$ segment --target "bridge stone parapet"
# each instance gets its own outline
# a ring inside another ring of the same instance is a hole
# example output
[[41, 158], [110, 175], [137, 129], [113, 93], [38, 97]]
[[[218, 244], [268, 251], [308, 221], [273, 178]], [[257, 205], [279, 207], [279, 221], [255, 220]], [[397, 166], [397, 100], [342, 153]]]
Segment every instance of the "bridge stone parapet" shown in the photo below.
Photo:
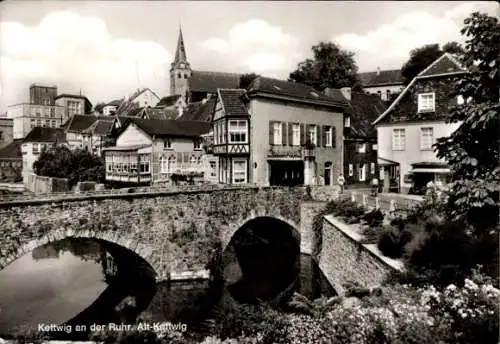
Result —
[[248, 221], [257, 217], [271, 217], [286, 222], [305, 237], [312, 235], [300, 233], [312, 228], [301, 228], [301, 204], [311, 200], [305, 188], [263, 187], [246, 186], [220, 188], [167, 191], [160, 190], [118, 194], [55, 195], [48, 197], [0, 202], [0, 269], [38, 246], [70, 237], [94, 238], [117, 244], [137, 254], [156, 272], [157, 279], [162, 280], [175, 276], [183, 276], [183, 272], [189, 271], [200, 277], [218, 250], [227, 246], [235, 232]]

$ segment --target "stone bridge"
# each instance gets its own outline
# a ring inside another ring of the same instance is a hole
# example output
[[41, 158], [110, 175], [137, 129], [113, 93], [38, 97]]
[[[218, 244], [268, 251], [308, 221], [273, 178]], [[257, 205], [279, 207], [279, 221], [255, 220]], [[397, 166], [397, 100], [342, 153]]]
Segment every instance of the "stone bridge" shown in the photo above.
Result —
[[250, 220], [261, 217], [270, 217], [285, 222], [301, 236], [301, 252], [311, 253], [312, 230], [309, 218], [303, 221], [300, 214], [311, 214], [303, 209], [313, 202], [311, 197], [323, 201], [334, 198], [337, 190], [333, 188], [315, 189], [308, 195], [305, 188], [265, 187], [242, 186], [206, 190], [141, 192], [128, 194], [67, 195], [37, 199], [0, 202], [0, 270], [40, 245], [70, 237], [80, 237], [100, 239], [126, 248], [141, 257], [155, 273], [157, 280], [167, 280], [174, 275], [205, 274], [208, 262], [213, 258], [217, 251], [226, 247], [237, 230]]

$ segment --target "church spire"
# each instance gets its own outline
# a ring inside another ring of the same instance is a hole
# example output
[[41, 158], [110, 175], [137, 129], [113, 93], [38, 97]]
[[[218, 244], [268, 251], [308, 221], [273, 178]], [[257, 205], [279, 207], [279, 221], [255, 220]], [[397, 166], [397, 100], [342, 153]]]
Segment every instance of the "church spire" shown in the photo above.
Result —
[[187, 58], [183, 39], [182, 30], [181, 26], [179, 26], [179, 33], [177, 46], [174, 63], [175, 64], [182, 62], [187, 62]]

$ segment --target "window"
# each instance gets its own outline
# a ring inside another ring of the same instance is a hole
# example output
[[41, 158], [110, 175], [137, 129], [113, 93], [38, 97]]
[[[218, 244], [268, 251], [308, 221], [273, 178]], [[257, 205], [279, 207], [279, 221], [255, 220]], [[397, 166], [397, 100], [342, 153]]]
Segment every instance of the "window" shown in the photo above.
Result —
[[308, 132], [308, 138], [311, 143], [315, 145], [317, 144], [317, 127], [314, 125], [313, 125], [309, 127]]
[[174, 173], [174, 172], [177, 168], [177, 160], [175, 156], [170, 156], [168, 159], [168, 163], [167, 170], [166, 168], [167, 173]]
[[372, 150], [378, 150], [378, 145], [377, 144], [373, 144], [372, 146]]
[[378, 96], [381, 98], [382, 98], [382, 94], [381, 91], [377, 91]]
[[358, 147], [358, 153], [366, 153], [366, 145], [364, 142], [363, 144], [359, 144]]
[[295, 146], [299, 146], [300, 144], [300, 125], [298, 124], [293, 124], [292, 129], [292, 145]]
[[50, 100], [45, 98], [43, 100], [43, 105], [50, 105]]
[[35, 154], [39, 154], [39, 153], [41, 149], [40, 144], [34, 143], [32, 145], [32, 153]]
[[49, 127], [50, 125], [50, 121], [48, 120], [44, 120], [43, 125], [43, 127]]
[[282, 124], [278, 122], [273, 124], [274, 135], [273, 136], [273, 144], [276, 145], [281, 145], [282, 143]]
[[188, 77], [188, 75], [186, 74], [184, 74], [184, 79], [187, 79]]
[[196, 165], [197, 163], [197, 157], [193, 155], [192, 157], [191, 155], [190, 162], [191, 166]]
[[168, 160], [163, 157], [160, 157], [159, 161], [160, 169], [160, 173], [168, 173]]
[[35, 119], [31, 119], [30, 122], [31, 129], [32, 128], [36, 126], [36, 120]]
[[57, 128], [57, 124], [56, 120], [52, 120], [51, 122], [51, 126], [55, 128], [56, 126]]
[[349, 164], [348, 167], [349, 169], [348, 174], [349, 172], [349, 176], [353, 176], [353, 164]]
[[143, 156], [145, 155], [141, 156], [140, 157], [140, 173], [150, 173], [150, 161], [149, 156]]
[[332, 147], [332, 129], [331, 127], [327, 127], [325, 131], [325, 146], [328, 147]]
[[193, 140], [194, 142], [193, 141], [194, 145], [194, 149], [196, 150], [201, 149], [201, 139], [198, 138]]
[[41, 117], [41, 112], [37, 111], [36, 112], [36, 117]]
[[68, 101], [67, 103], [68, 109], [69, 116], [74, 115], [82, 114], [81, 109], [81, 102], [77, 101]]
[[177, 73], [179, 74], [177, 75], [180, 80], [182, 77], [181, 73]]
[[164, 141], [164, 149], [168, 149], [172, 148], [171, 141], [171, 139], [170, 138], [166, 138]]
[[42, 125], [42, 121], [40, 120], [36, 120], [36, 125], [37, 127], [41, 127]]
[[390, 100], [391, 91], [390, 90], [386, 90], [386, 100]]
[[358, 169], [358, 175], [359, 181], [365, 181], [366, 179], [366, 164], [360, 164], [359, 168]]
[[247, 169], [247, 164], [246, 160], [233, 160], [233, 174], [232, 178], [233, 180], [233, 184], [239, 184], [246, 183]]
[[348, 116], [344, 118], [344, 126], [345, 128], [349, 128], [350, 126], [350, 116]]
[[55, 117], [55, 110], [56, 109], [52, 108], [50, 110], [50, 115], [51, 117]]
[[216, 163], [215, 161], [211, 161], [209, 162], [210, 168], [210, 176], [212, 177], [216, 177]]
[[370, 163], [370, 172], [371, 174], [375, 174], [375, 163], [371, 162], [373, 163]]
[[405, 150], [405, 129], [393, 129], [392, 146], [394, 147], [392, 147], [394, 151], [401, 151]]
[[246, 143], [247, 141], [247, 121], [245, 120], [230, 120], [229, 123], [229, 143]]
[[423, 150], [430, 150], [432, 149], [433, 141], [433, 128], [431, 127], [427, 127], [425, 128], [421, 128], [420, 143], [420, 149]]
[[435, 94], [433, 93], [426, 93], [422, 94], [418, 94], [418, 111], [419, 113], [424, 112], [433, 112], [435, 109]]

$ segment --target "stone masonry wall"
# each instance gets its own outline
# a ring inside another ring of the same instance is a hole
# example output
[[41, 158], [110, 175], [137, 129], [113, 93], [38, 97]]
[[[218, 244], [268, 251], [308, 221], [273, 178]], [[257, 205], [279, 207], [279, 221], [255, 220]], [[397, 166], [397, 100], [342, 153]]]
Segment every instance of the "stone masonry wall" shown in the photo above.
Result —
[[313, 220], [316, 214], [322, 211], [325, 206], [326, 206], [327, 202], [319, 201], [311, 201], [302, 203], [301, 208], [301, 221], [300, 225], [301, 241], [301, 253], [312, 254], [312, 250], [314, 241], [314, 235], [312, 230]]
[[403, 267], [397, 261], [391, 260], [375, 253], [370, 245], [364, 245], [359, 242], [360, 236], [356, 233], [349, 229], [349, 226], [331, 216], [325, 216], [323, 224], [322, 244], [322, 248], [318, 258], [319, 267], [333, 286], [339, 295], [343, 295], [345, 291], [343, 285], [348, 282], [356, 282], [360, 284], [364, 287], [373, 287], [380, 286], [388, 274], [393, 270], [399, 270]]
[[218, 247], [225, 248], [236, 231], [250, 219], [261, 216], [268, 216], [283, 220], [300, 231], [301, 204], [306, 194], [304, 188], [271, 188], [243, 187], [224, 190], [196, 191], [183, 193], [175, 192], [164, 192], [144, 194], [99, 195], [82, 197], [76, 196], [70, 199], [13, 202], [0, 204], [0, 269], [24, 254], [41, 245], [68, 237], [84, 237], [99, 238], [115, 243], [131, 250], [146, 260], [156, 272], [159, 280], [167, 279], [171, 276], [181, 276], [184, 271], [203, 271]]

